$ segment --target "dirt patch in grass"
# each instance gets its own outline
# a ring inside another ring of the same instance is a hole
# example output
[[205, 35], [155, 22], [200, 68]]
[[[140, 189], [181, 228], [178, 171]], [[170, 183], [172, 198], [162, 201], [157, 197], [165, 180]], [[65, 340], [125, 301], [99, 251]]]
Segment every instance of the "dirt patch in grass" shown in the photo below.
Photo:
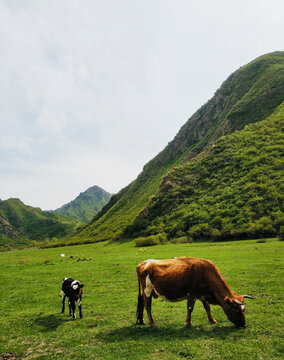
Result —
[[0, 354], [0, 360], [12, 360], [17, 359], [17, 358], [16, 354], [12, 353], [8, 353], [4, 354]]

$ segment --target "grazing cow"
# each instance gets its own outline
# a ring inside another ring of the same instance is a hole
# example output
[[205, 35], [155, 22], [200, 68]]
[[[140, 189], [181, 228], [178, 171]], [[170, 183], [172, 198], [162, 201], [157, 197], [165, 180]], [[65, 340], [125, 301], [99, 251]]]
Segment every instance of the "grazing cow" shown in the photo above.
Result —
[[62, 296], [62, 313], [64, 313], [65, 309], [65, 303], [66, 295], [69, 299], [69, 316], [71, 316], [71, 309], [72, 311], [72, 315], [74, 321], [76, 319], [75, 308], [75, 301], [77, 301], [79, 310], [80, 318], [83, 318], [81, 304], [83, 290], [82, 289], [84, 285], [79, 282], [78, 280], [74, 280], [71, 278], [66, 278], [66, 276], [63, 280], [61, 294], [60, 292], [60, 296]]
[[248, 295], [238, 295], [231, 290], [215, 265], [211, 262], [205, 259], [180, 257], [166, 260], [149, 260], [141, 262], [136, 268], [137, 272], [139, 290], [137, 310], [137, 320], [136, 324], [142, 325], [144, 322], [143, 317], [144, 305], [146, 309], [149, 321], [149, 325], [152, 327], [156, 326], [151, 313], [151, 307], [152, 297], [160, 297], [166, 300], [174, 302], [187, 299], [187, 314], [186, 323], [188, 327], [192, 327], [191, 316], [196, 299], [202, 302], [207, 314], [210, 323], [214, 324], [216, 321], [211, 313], [209, 304], [220, 305], [230, 321], [240, 328], [246, 327], [244, 312], [245, 311], [244, 298], [253, 298]]

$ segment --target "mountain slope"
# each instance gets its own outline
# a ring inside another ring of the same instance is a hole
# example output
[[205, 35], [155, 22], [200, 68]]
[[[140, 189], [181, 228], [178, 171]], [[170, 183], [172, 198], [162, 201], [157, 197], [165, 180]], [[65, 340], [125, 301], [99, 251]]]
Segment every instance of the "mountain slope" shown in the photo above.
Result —
[[263, 120], [273, 112], [281, 103], [284, 97], [284, 52], [275, 52], [261, 57], [242, 67], [230, 76], [221, 86], [212, 99], [203, 106], [188, 120], [168, 146], [146, 165], [137, 179], [112, 198], [109, 203], [93, 220], [73, 241], [81, 242], [88, 241], [114, 240], [125, 235], [125, 230], [134, 222], [136, 218], [147, 205], [151, 197], [157, 194], [159, 187], [168, 171], [172, 168], [197, 157], [200, 153], [208, 148], [222, 136], [243, 129], [245, 125]]
[[29, 244], [29, 240], [24, 236], [14, 227], [10, 224], [8, 220], [4, 218], [0, 215], [0, 249], [6, 249], [20, 246], [24, 246]]
[[55, 210], [54, 212], [79, 220], [85, 223], [90, 222], [97, 213], [107, 204], [111, 197], [111, 194], [97, 186], [93, 186], [83, 192], [77, 197], [72, 201]]
[[60, 238], [72, 235], [82, 223], [78, 221], [65, 217], [59, 214], [43, 211], [41, 209], [28, 206], [23, 203], [18, 199], [8, 199], [10, 200], [0, 201], [0, 248], [10, 248], [29, 245], [34, 241], [38, 242], [56, 237]]
[[221, 138], [204, 153], [200, 156], [189, 162], [172, 169], [164, 179], [159, 192], [131, 226], [126, 229], [127, 235], [133, 237], [141, 236], [145, 238], [138, 240], [146, 243], [155, 240], [156, 244], [159, 240], [182, 238], [181, 241], [190, 241], [198, 239], [251, 238], [270, 236], [275, 236], [284, 224], [284, 215], [283, 211], [284, 197], [284, 102], [269, 116], [263, 121], [247, 126], [242, 130]]

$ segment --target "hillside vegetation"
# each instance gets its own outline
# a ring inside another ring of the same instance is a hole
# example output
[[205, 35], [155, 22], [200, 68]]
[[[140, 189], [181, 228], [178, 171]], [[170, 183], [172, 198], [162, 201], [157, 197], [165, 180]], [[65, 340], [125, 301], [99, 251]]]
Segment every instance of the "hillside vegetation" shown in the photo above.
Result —
[[221, 138], [204, 153], [187, 163], [172, 169], [164, 179], [159, 192], [151, 201], [145, 211], [141, 213], [135, 222], [125, 230], [125, 234], [132, 237], [142, 236], [138, 241], [148, 243], [172, 239], [176, 241], [188, 241], [204, 239], [252, 238], [274, 236], [279, 233], [280, 227], [284, 225], [283, 203], [284, 197], [284, 101], [266, 120], [247, 126], [242, 130]]
[[55, 214], [51, 212], [43, 211], [39, 208], [35, 208], [24, 204], [18, 199], [8, 199], [10, 200], [0, 201], [0, 250], [26, 246], [54, 238], [60, 238], [72, 235], [82, 223], [78, 221], [63, 216], [59, 214]]
[[[191, 117], [165, 149], [146, 165], [136, 180], [116, 194], [102, 210], [82, 232], [69, 240], [70, 243], [93, 242], [107, 240], [117, 240], [136, 234], [131, 227], [141, 213], [147, 214], [148, 205], [153, 206], [151, 198], [159, 193], [162, 185], [164, 193], [167, 193], [164, 177], [174, 168], [194, 160], [194, 165], [182, 167], [183, 176], [187, 176], [186, 171], [192, 172], [191, 167], [195, 166], [195, 176], [203, 178], [202, 183], [199, 187], [200, 194], [208, 190], [208, 180], [214, 176], [209, 171], [205, 171], [206, 164], [204, 161], [200, 166], [200, 170], [204, 172], [199, 175], [197, 162], [206, 157], [213, 152], [212, 146], [221, 137], [242, 129], [249, 124], [259, 122], [269, 117], [284, 100], [284, 52], [275, 52], [261, 57], [242, 67], [230, 76], [216, 92], [214, 96]], [[234, 225], [234, 233], [248, 229], [248, 224], [255, 224], [254, 219], [261, 219], [262, 225], [267, 221], [266, 233], [270, 233], [271, 225], [275, 229], [275, 219], [269, 218], [269, 214], [262, 212], [257, 215], [249, 214], [249, 222], [244, 222], [245, 211], [237, 217], [230, 212], [222, 219], [223, 223], [218, 225], [217, 214], [212, 228], [220, 231], [221, 235], [225, 234], [225, 225], [224, 221]], [[238, 186], [244, 189], [257, 187], [254, 176], [241, 178]], [[224, 139], [218, 146], [220, 150], [218, 161], [226, 163], [226, 148], [228, 140]], [[191, 191], [183, 194], [182, 205], [190, 210], [190, 202]], [[208, 193], [212, 210], [219, 206], [219, 198]], [[234, 212], [238, 212], [238, 206], [245, 202], [243, 190], [238, 199], [233, 205]], [[263, 172], [270, 163], [269, 159], [274, 157], [273, 152], [268, 154], [262, 168]], [[255, 155], [253, 151], [246, 154], [246, 164], [253, 160]], [[199, 209], [206, 209], [196, 198], [197, 208], [196, 216], [200, 214]], [[165, 230], [162, 225], [161, 231], [173, 237], [176, 231]], [[206, 216], [202, 215], [199, 222], [209, 224]], [[281, 108], [279, 108], [279, 123], [283, 116]], [[243, 140], [241, 145], [246, 147], [247, 141]], [[176, 226], [176, 222], [172, 221], [167, 224]], [[219, 216], [224, 216], [224, 212], [218, 211]], [[177, 225], [177, 233], [183, 226]], [[252, 129], [246, 136], [255, 133]], [[259, 207], [255, 206], [254, 212], [258, 212]], [[171, 217], [178, 216], [178, 212], [172, 215]], [[193, 238], [198, 238], [197, 231]], [[245, 176], [241, 171], [239, 177]], [[182, 230], [182, 234], [190, 229]], [[215, 171], [213, 165], [210, 171]], [[269, 187], [269, 182], [263, 185]], [[168, 196], [172, 196], [172, 189]], [[246, 152], [245, 148], [239, 151]], [[160, 227], [156, 223], [152, 225]], [[188, 222], [187, 227], [192, 223]]]
[[110, 200], [111, 194], [97, 186], [94, 186], [81, 193], [72, 201], [55, 210], [54, 212], [61, 214], [86, 223], [90, 222], [93, 218], [108, 202]]

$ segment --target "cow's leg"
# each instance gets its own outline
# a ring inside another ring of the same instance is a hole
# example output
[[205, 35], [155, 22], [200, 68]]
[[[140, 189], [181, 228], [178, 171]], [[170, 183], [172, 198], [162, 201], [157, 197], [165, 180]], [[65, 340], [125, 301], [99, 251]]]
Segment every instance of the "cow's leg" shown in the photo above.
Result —
[[61, 313], [64, 313], [65, 309], [65, 302], [66, 296], [64, 295], [62, 299], [62, 309]]
[[83, 318], [82, 311], [81, 299], [79, 299], [78, 302], [78, 306], [80, 318]]
[[151, 310], [152, 299], [152, 295], [151, 294], [148, 298], [145, 294], [144, 296], [145, 307], [147, 312], [150, 328], [151, 327], [155, 327], [156, 325], [152, 317]]
[[208, 319], [211, 324], [215, 324], [217, 322], [214, 318], [212, 314], [211, 315], [210, 307], [209, 303], [206, 301], [202, 301], [204, 308], [206, 311], [208, 318]]
[[187, 305], [187, 312], [186, 323], [187, 327], [192, 327], [193, 325], [191, 319], [191, 314], [194, 308], [195, 303], [196, 299], [197, 298], [189, 297], [188, 296]]
[[74, 321], [76, 319], [75, 308], [75, 302], [76, 301], [72, 300], [70, 302], [70, 312], [72, 309], [72, 317]]

